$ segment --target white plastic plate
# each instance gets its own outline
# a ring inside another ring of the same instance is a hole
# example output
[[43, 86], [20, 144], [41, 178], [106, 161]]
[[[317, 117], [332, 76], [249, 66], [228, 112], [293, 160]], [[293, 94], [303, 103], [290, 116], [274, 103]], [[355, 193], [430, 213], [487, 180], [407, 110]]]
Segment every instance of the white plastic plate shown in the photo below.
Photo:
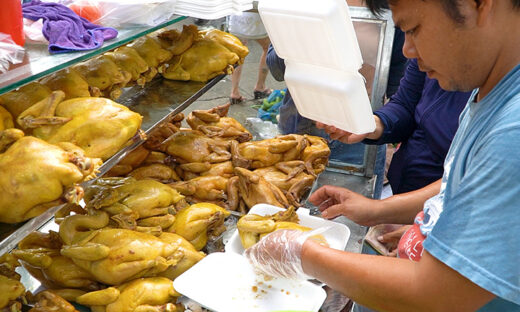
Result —
[[298, 311], [318, 311], [327, 296], [322, 288], [307, 281], [299, 282], [286, 279], [276, 279], [266, 280], [264, 276], [256, 275], [252, 267], [244, 256], [234, 253], [211, 253], [174, 280], [174, 286], [177, 291], [213, 311], [222, 312], [245, 312]]
[[[329, 229], [321, 234], [325, 237], [330, 247], [339, 250], [345, 250], [350, 234], [349, 228], [343, 224], [323, 219], [322, 218], [309, 215], [309, 209], [301, 208], [296, 211], [300, 220], [299, 224], [314, 229], [327, 227]], [[250, 209], [249, 214], [255, 214], [263, 216], [266, 215], [270, 215], [286, 210], [275, 206], [264, 204], [257, 204]], [[244, 250], [239, 237], [238, 230], [236, 230], [228, 241], [225, 246], [225, 251], [242, 254]]]

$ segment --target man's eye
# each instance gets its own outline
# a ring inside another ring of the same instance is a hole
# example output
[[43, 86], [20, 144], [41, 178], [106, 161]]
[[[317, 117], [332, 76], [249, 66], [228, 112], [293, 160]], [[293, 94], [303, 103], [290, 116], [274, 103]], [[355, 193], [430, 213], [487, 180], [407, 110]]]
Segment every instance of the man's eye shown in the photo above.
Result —
[[406, 35], [413, 35], [416, 31], [417, 27], [415, 27], [411, 29], [406, 31], [405, 32]]

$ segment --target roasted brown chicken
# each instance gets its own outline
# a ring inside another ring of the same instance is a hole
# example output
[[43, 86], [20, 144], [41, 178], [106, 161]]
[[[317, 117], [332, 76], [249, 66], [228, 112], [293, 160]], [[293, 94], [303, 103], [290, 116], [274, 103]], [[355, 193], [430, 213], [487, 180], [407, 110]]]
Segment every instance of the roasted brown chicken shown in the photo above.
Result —
[[107, 159], [119, 150], [137, 133], [141, 124], [142, 116], [133, 112], [126, 107], [105, 98], [79, 98], [63, 101], [64, 93], [60, 91], [54, 91], [49, 97], [37, 103], [22, 113], [17, 120], [18, 124], [25, 129], [32, 129], [33, 135], [50, 143], [69, 142], [78, 146], [84, 150], [87, 156]]
[[237, 142], [231, 141], [231, 150], [233, 157], [233, 163], [235, 167], [250, 168], [254, 169], [272, 166], [280, 162], [295, 160], [300, 159], [300, 155], [307, 146], [307, 140], [301, 135], [290, 134], [260, 141], [254, 141], [237, 144]]
[[[101, 162], [99, 159], [92, 159], [85, 156], [81, 150], [70, 143], [66, 144], [52, 145], [34, 137], [22, 137], [15, 142], [4, 152], [0, 154], [0, 181], [0, 189], [2, 189], [2, 196], [0, 196], [0, 222], [14, 223], [23, 221], [38, 215], [50, 208], [66, 201], [72, 201], [76, 202], [81, 199], [83, 192], [81, 188], [75, 184], [92, 177]], [[0, 141], [3, 133], [0, 133]]]
[[230, 210], [236, 210], [240, 204], [240, 199], [243, 200], [247, 207], [250, 208], [259, 203], [263, 203], [285, 208], [289, 207], [289, 203], [285, 195], [280, 189], [260, 175], [246, 169], [238, 167], [235, 167], [234, 171], [237, 177], [230, 178], [228, 192], [228, 202]]
[[182, 129], [175, 133], [162, 143], [162, 147], [167, 153], [173, 157], [175, 162], [182, 164], [187, 163], [199, 163], [208, 162], [213, 163], [226, 161], [231, 159], [231, 154], [229, 151], [230, 142], [204, 136], [202, 132], [194, 130]]

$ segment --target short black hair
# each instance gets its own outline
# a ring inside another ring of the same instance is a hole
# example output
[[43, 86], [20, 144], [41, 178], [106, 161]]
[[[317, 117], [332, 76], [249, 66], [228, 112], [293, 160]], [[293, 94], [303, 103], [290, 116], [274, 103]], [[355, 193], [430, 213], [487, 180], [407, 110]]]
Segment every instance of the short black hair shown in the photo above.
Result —
[[[458, 23], [464, 23], [464, 17], [459, 9], [459, 0], [436, 0], [441, 1], [445, 11], [452, 19]], [[389, 3], [394, 3], [399, 0], [364, 0], [367, 6], [374, 15], [379, 16], [384, 10], [389, 8]], [[519, 9], [520, 7], [520, 0], [511, 0], [514, 8]], [[476, 0], [474, 1], [480, 2], [480, 0]]]

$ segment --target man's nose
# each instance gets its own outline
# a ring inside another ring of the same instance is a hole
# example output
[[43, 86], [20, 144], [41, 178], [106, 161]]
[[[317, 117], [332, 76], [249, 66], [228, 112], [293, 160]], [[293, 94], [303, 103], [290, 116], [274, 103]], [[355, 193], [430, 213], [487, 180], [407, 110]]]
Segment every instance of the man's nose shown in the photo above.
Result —
[[409, 35], [405, 35], [405, 41], [402, 50], [405, 57], [410, 59], [417, 58], [418, 56], [415, 44], [413, 38], [412, 39]]

